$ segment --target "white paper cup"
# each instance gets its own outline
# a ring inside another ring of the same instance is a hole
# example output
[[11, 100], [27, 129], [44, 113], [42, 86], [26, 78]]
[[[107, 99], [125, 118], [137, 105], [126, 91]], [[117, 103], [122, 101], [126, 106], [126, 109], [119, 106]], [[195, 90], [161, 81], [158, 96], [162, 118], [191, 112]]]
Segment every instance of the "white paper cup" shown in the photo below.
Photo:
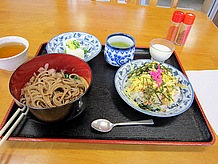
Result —
[[149, 52], [150, 50], [151, 59], [159, 62], [163, 62], [169, 58], [172, 54], [174, 52], [175, 48], [174, 44], [168, 40], [160, 38], [157, 38], [150, 41], [150, 43]]

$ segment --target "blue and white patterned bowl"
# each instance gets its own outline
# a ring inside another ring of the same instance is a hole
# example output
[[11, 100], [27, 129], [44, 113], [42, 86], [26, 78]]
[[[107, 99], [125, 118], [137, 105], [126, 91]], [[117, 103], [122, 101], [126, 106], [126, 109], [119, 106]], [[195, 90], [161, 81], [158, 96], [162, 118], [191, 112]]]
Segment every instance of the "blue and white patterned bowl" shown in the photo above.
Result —
[[73, 39], [77, 39], [75, 40], [79, 41], [81, 46], [86, 48], [89, 51], [85, 54], [84, 59], [84, 61], [87, 62], [94, 58], [95, 57], [99, 54], [102, 48], [102, 46], [99, 40], [94, 36], [90, 34], [83, 32], [66, 32], [68, 33], [63, 33], [56, 36], [49, 41], [46, 46], [46, 50], [48, 54], [53, 53], [64, 53], [65, 49], [65, 48], [64, 44], [66, 40]]
[[[112, 34], [107, 37], [106, 42], [104, 53], [104, 57], [106, 62], [113, 66], [119, 67], [120, 66], [128, 62], [133, 60], [134, 59], [135, 45], [135, 41], [133, 37], [127, 34], [121, 33], [114, 33], [116, 34]], [[121, 48], [120, 46], [119, 48], [110, 44], [113, 42], [124, 42], [130, 45], [128, 46], [130, 47]]]
[[177, 105], [168, 106], [166, 112], [158, 112], [147, 110], [145, 110], [136, 105], [124, 92], [124, 87], [126, 83], [127, 79], [127, 75], [132, 71], [132, 68], [136, 69], [137, 68], [144, 65], [145, 63], [149, 63], [153, 61], [146, 59], [137, 59], [139, 60], [134, 60], [131, 62], [127, 63], [119, 68], [117, 71], [114, 79], [115, 87], [118, 93], [123, 100], [130, 106], [136, 110], [142, 113], [153, 116], [160, 117], [170, 117], [175, 116], [181, 114], [190, 108], [191, 104], [193, 103], [194, 97], [194, 92], [191, 84], [187, 78], [184, 74], [174, 67], [165, 63], [162, 63], [163, 65], [172, 70], [173, 74], [175, 78], [179, 79], [179, 82], [185, 86], [187, 86], [181, 89], [181, 94], [179, 98], [175, 104]]

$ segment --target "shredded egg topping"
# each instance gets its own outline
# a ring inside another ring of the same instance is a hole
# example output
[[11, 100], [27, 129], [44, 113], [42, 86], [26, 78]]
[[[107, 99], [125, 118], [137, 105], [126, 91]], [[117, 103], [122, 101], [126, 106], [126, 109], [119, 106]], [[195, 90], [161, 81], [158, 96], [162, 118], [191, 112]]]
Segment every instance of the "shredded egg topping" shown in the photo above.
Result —
[[143, 109], [144, 109], [157, 112], [157, 111], [166, 112], [167, 108], [167, 106], [171, 105], [176, 102], [179, 97], [180, 97], [180, 93], [182, 85], [183, 84], [179, 83], [179, 79], [175, 78], [171, 70], [160, 63], [156, 62], [152, 62], [150, 63], [146, 63], [142, 66], [136, 69], [135, 69], [128, 74], [128, 76], [124, 89], [125, 94], [138, 106]]

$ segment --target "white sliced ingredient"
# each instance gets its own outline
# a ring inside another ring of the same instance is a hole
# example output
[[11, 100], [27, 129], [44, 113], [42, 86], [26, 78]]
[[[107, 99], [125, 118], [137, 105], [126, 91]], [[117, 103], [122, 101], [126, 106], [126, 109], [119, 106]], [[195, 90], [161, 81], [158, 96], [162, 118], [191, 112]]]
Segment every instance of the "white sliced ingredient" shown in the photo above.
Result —
[[83, 50], [79, 48], [72, 50], [68, 48], [67, 47], [66, 52], [67, 54], [71, 54], [78, 57], [82, 59], [84, 59], [84, 51]]

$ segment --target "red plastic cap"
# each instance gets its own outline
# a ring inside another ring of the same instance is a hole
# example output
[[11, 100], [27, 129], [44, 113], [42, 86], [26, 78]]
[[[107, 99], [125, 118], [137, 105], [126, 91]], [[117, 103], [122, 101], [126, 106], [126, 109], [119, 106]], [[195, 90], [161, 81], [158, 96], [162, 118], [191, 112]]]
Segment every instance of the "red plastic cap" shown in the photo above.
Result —
[[186, 13], [185, 16], [183, 23], [188, 25], [192, 25], [194, 21], [196, 16], [192, 13]]
[[183, 20], [185, 15], [184, 12], [180, 11], [175, 11], [172, 18], [172, 21], [179, 23], [181, 23]]

